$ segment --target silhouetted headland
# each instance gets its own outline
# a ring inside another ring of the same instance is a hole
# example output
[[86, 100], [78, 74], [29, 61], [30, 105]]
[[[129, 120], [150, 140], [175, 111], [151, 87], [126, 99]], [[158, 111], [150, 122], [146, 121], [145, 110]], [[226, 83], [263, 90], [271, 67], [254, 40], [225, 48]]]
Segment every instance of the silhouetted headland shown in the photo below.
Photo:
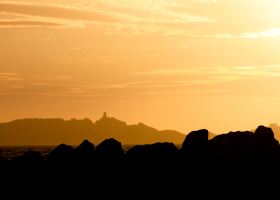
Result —
[[113, 138], [125, 145], [146, 144], [152, 144], [158, 142], [171, 142], [176, 144], [180, 144], [183, 142], [185, 135], [177, 131], [169, 130], [160, 131], [154, 128], [148, 126], [142, 123], [139, 123], [135, 125], [128, 125], [124, 122], [112, 117], [108, 117], [105, 112], [102, 118], [93, 123], [91, 120], [87, 119], [80, 120], [74, 119], [68, 121], [61, 119], [23, 119], [5, 123], [0, 123], [0, 146], [21, 146], [44, 145], [57, 145], [62, 143], [74, 145], [79, 145], [80, 142], [86, 138], [95, 144], [99, 144], [106, 139]]

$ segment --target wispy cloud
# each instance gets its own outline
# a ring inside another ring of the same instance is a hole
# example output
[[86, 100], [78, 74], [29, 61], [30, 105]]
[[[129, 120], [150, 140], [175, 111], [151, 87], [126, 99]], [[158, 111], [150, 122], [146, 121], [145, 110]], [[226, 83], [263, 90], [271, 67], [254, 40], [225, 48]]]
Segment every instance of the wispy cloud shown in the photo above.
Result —
[[0, 72], [0, 81], [18, 81], [22, 80], [22, 78], [19, 74], [15, 73], [12, 73]]
[[14, 28], [31, 27], [57, 27], [62, 26], [64, 25], [56, 23], [40, 21], [21, 20], [0, 20], [0, 28]]
[[[166, 93], [166, 91], [158, 91], [163, 89], [168, 91], [179, 88], [186, 89], [190, 92], [194, 87], [200, 92], [204, 87], [216, 93], [219, 92], [224, 92], [214, 86], [224, 83], [234, 82], [242, 80], [254, 80], [278, 78], [280, 77], [280, 64], [276, 64], [274, 65], [260, 65], [238, 66], [222, 66], [210, 67], [188, 68], [172, 68], [158, 69], [134, 73], [134, 76], [141, 76], [147, 80], [142, 81], [122, 82], [115, 82], [100, 84], [97, 83], [93, 84], [74, 84], [72, 81], [73, 77], [64, 75], [58, 76], [52, 76], [48, 77], [38, 76], [27, 77], [26, 79], [22, 78], [19, 74], [9, 73], [0, 73], [0, 80], [4, 81], [14, 81], [23, 80], [22, 87], [10, 88], [13, 90], [25, 90], [32, 91], [36, 94], [52, 94], [66, 96], [68, 95], [89, 96], [93, 94], [102, 96], [107, 93], [121, 91], [125, 93], [129, 91], [130, 92], [151, 93], [155, 91]], [[164, 79], [157, 79], [160, 77], [167, 77]], [[153, 76], [153, 80], [149, 80]]]
[[38, 80], [45, 81], [69, 81], [73, 79], [73, 77], [71, 76], [64, 75], [60, 75], [58, 76], [52, 76], [48, 77], [36, 76]]
[[[156, 92], [162, 96], [179, 94], [200, 93], [223, 92], [219, 90], [212, 91], [208, 89], [208, 91], [201, 90], [197, 89], [195, 91], [191, 88], [195, 85], [205, 85], [210, 84], [201, 80], [201, 82], [197, 81], [196, 82], [189, 80], [173, 81], [175, 80], [163, 81], [144, 81], [124, 82], [118, 83], [114, 82], [101, 84], [77, 84], [69, 82], [68, 78], [47, 77], [39, 79], [39, 75], [34, 77], [28, 77], [28, 80], [23, 79], [23, 81], [19, 84], [14, 84], [6, 85], [2, 89], [0, 85], [0, 95], [25, 96], [29, 96], [29, 95], [41, 97], [54, 97], [52, 98], [60, 97], [83, 98], [100, 98], [104, 97], [117, 98], [125, 96], [141, 96], [146, 95], [148, 96]], [[177, 91], [179, 88], [184, 90]], [[173, 92], [169, 93], [171, 88]], [[169, 91], [161, 91], [166, 89]], [[11, 78], [8, 80], [12, 80]]]
[[243, 32], [239, 34], [225, 33], [206, 34], [198, 34], [196, 35], [186, 34], [180, 33], [183, 35], [187, 37], [199, 38], [218, 39], [259, 39], [280, 38], [280, 28], [268, 28], [270, 29], [260, 31], [258, 32], [253, 32], [247, 31], [249, 32]]
[[158, 69], [147, 71], [134, 73], [135, 78], [146, 79], [142, 81], [138, 81], [110, 82], [101, 84], [95, 83], [83, 84], [72, 81], [73, 77], [65, 75], [57, 76], [35, 76], [23, 77], [18, 74], [10, 73], [0, 73], [0, 80], [8, 82], [9, 81], [16, 81], [23, 80], [19, 83], [6, 85], [4, 89], [0, 87], [1, 93], [0, 95], [29, 95], [41, 97], [55, 98], [59, 97], [77, 99], [116, 98], [121, 98], [125, 96], [129, 98], [137, 96], [150, 96], [154, 95], [161, 96], [200, 95], [218, 95], [228, 93], [230, 93], [230, 90], [219, 87], [224, 84], [244, 80], [266, 80], [280, 77], [280, 64], [273, 65], [260, 65], [238, 66], [223, 66], [211, 67], [189, 68], [180, 68]]
[[[226, 10], [238, 3], [244, 5], [246, 11], [251, 4], [250, 0], [225, 2], [217, 0], [191, 0], [187, 1], [179, 0], [145, 0], [141, 1], [137, 0], [106, 0], [86, 1], [82, 3], [76, 3], [74, 2], [63, 4], [59, 1], [56, 3], [33, 3], [14, 0], [16, 1], [0, 1], [0, 13], [9, 16], [9, 20], [12, 14], [18, 17], [13, 21], [1, 21], [0, 27], [76, 27], [83, 28], [88, 26], [97, 25], [102, 27], [104, 32], [111, 34], [130, 34], [134, 35], [153, 34], [159, 34], [166, 37], [173, 36], [179, 36], [187, 38], [208, 39], [249, 39], [276, 38], [280, 38], [280, 28], [278, 28], [279, 23], [274, 26], [270, 25], [265, 25], [272, 28], [264, 28], [262, 23], [258, 27], [259, 31], [250, 31], [249, 21], [243, 23], [248, 23], [248, 26], [236, 25], [231, 21], [226, 22], [220, 19], [221, 15], [212, 13], [218, 8], [222, 7]], [[267, 4], [280, 5], [276, 0], [270, 0], [271, 3], [262, 3], [258, 2], [257, 9], [264, 5], [268, 10]], [[232, 30], [232, 25], [236, 26], [236, 30], [227, 32], [228, 29]], [[234, 17], [240, 17], [237, 11]], [[258, 30], [254, 26], [251, 30]]]
[[178, 89], [180, 90], [166, 91], [151, 91], [141, 92], [140, 95], [147, 96], [176, 96], [193, 95], [201, 95], [218, 94], [224, 94], [229, 92], [228, 90], [224, 89], [216, 89], [210, 88], [212, 89], [206, 88], [195, 88], [197, 89], [189, 88], [188, 89], [182, 88]]
[[119, 13], [126, 13], [129, 17], [127, 25], [137, 24], [138, 25], [154, 25], [158, 27], [159, 30], [161, 26], [165, 27], [171, 25], [182, 25], [192, 23], [215, 23], [217, 20], [209, 18], [207, 15], [202, 14], [198, 15], [190, 13], [188, 10], [184, 10], [184, 12], [179, 12], [175, 10], [178, 8], [189, 8], [194, 1], [169, 0], [154, 0], [150, 1], [126, 0], [99, 0], [98, 3], [94, 3], [94, 7], [106, 8], [104, 9]]
[[211, 67], [189, 68], [180, 68], [160, 69], [152, 70], [144, 72], [137, 72], [134, 74], [142, 75], [146, 75], [169, 76], [201, 76], [206, 77], [207, 80], [212, 79], [219, 81], [233, 81], [243, 79], [252, 79], [271, 78], [280, 77], [280, 64], [273, 65], [262, 65], [240, 66], [221, 66]]
[[280, 28], [268, 28], [270, 29], [260, 31], [258, 32], [249, 32], [251, 31], [246, 32], [242, 32], [238, 34], [235, 34], [227, 32], [209, 33], [192, 33], [183, 29], [166, 30], [163, 34], [167, 36], [179, 36], [187, 38], [198, 39], [263, 39], [280, 38]]
[[61, 75], [57, 76], [57, 75], [53, 76], [33, 75], [24, 75], [16, 73], [8, 73], [0, 73], [0, 96], [30, 96], [28, 95], [36, 96], [51, 96], [55, 97], [60, 96], [66, 96], [72, 93], [72, 89], [74, 86], [70, 81], [72, 80], [73, 76]]
[[0, 12], [14, 13], [19, 14], [34, 16], [47, 17], [54, 18], [58, 18], [74, 20], [85, 20], [92, 21], [113, 22], [118, 20], [110, 13], [99, 11], [81, 9], [74, 7], [59, 5], [55, 5], [38, 4], [24, 3], [12, 2], [14, 3], [8, 2], [0, 2]]
[[[0, 12], [3, 13], [12, 14], [20, 16], [29, 17], [31, 21], [37, 21], [39, 17], [46, 21], [50, 21], [58, 24], [63, 22], [82, 27], [92, 23], [103, 25], [110, 26], [114, 29], [117, 27], [125, 29], [129, 28], [134, 29], [138, 28], [138, 30], [132, 32], [150, 33], [150, 28], [158, 30], [162, 27], [167, 27], [171, 24], [177, 25], [175, 24], [200, 23], [213, 23], [216, 21], [204, 15], [193, 15], [189, 13], [179, 13], [167, 8], [169, 6], [174, 5], [171, 0], [167, 2], [163, 1], [148, 1], [142, 2], [135, 1], [135, 5], [127, 1], [99, 1], [90, 6], [86, 7], [56, 4], [29, 3], [15, 2], [0, 2]], [[122, 10], [125, 6], [129, 10]], [[143, 14], [138, 15], [139, 12]]]
[[246, 32], [241, 34], [240, 37], [241, 38], [255, 39], [264, 38], [276, 38], [280, 37], [280, 28], [272, 28], [264, 31], [256, 32]]

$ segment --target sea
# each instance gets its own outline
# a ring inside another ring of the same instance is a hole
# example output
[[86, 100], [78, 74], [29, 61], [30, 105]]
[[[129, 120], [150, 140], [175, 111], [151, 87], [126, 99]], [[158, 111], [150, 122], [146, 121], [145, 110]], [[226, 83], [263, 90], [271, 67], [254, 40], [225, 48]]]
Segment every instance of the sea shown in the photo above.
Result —
[[[58, 146], [7, 146], [3, 147], [0, 147], [0, 156], [1, 156], [9, 160], [13, 160], [15, 158], [22, 156], [25, 152], [32, 151], [36, 151], [41, 153], [44, 158], [45, 158], [50, 154], [52, 150], [53, 150]], [[126, 152], [134, 145], [123, 145], [123, 148], [125, 152]], [[77, 146], [73, 146], [74, 148]]]
[[47, 157], [50, 153], [56, 146], [10, 146], [6, 146], [4, 147], [0, 147], [0, 155], [5, 158], [11, 160], [15, 159], [13, 158], [19, 157], [25, 153], [25, 152], [32, 151], [36, 151], [40, 152], [43, 156], [43, 157]]
[[[0, 156], [1, 156], [9, 160], [13, 160], [15, 158], [22, 156], [25, 152], [32, 151], [36, 151], [41, 153], [44, 158], [45, 158], [50, 154], [52, 150], [53, 150], [58, 146], [3, 146], [5, 147], [0, 147]], [[123, 145], [124, 152], [126, 152], [132, 147], [136, 145]], [[179, 150], [181, 147], [181, 145], [176, 145]], [[75, 148], [78, 146], [73, 146], [71, 147]]]

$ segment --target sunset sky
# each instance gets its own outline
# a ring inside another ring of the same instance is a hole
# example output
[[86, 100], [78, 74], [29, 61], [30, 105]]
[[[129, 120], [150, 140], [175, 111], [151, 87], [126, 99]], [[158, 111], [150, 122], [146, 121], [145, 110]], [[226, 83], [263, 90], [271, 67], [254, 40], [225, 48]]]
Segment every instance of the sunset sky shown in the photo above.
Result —
[[271, 122], [280, 122], [280, 0], [36, 0], [0, 1], [0, 122], [9, 121], [14, 119], [40, 117], [83, 118], [87, 117], [94, 121], [101, 117], [103, 112], [107, 111], [109, 115], [124, 120], [130, 124], [141, 122], [159, 129], [174, 129], [186, 133], [192, 130], [204, 128], [217, 133], [233, 130], [250, 130], [261, 124], [267, 125]]

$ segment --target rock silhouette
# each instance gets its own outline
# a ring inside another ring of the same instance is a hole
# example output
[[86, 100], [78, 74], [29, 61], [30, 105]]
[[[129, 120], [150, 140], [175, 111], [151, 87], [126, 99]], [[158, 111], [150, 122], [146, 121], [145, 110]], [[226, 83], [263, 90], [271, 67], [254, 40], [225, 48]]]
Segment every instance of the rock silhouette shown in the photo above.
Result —
[[[80, 163], [84, 164], [93, 163], [105, 163], [108, 161], [117, 161], [123, 163], [139, 161], [141, 163], [149, 163], [162, 162], [188, 164], [186, 165], [201, 163], [242, 163], [276, 163], [280, 164], [280, 147], [279, 143], [275, 138], [272, 129], [260, 125], [255, 132], [246, 131], [242, 132], [231, 132], [226, 134], [218, 135], [209, 140], [209, 133], [206, 129], [191, 132], [186, 137], [180, 150], [172, 143], [158, 143], [143, 145], [136, 145], [131, 148], [125, 153], [121, 143], [113, 138], [104, 140], [95, 148], [94, 144], [85, 139], [77, 148], [62, 144], [56, 147], [46, 158], [47, 163]], [[21, 156], [8, 163], [44, 163], [45, 159], [39, 152], [30, 151], [25, 153]], [[8, 160], [0, 156], [0, 164]]]
[[210, 150], [211, 156], [217, 160], [221, 161], [230, 162], [264, 162], [262, 161], [271, 162], [276, 162], [278, 158], [277, 157], [279, 154], [279, 143], [274, 137], [273, 131], [269, 128], [263, 126], [259, 126], [254, 133], [249, 131], [243, 132], [230, 132], [230, 133], [217, 136], [214, 139], [210, 140]]
[[265, 149], [269, 148], [274, 149], [278, 147], [279, 143], [274, 137], [274, 134], [271, 128], [268, 128], [264, 126], [259, 126], [255, 132], [254, 133], [254, 140], [257, 146], [258, 145], [260, 146], [258, 147], [263, 147]]
[[280, 141], [280, 126], [276, 123], [271, 123], [269, 126], [272, 130], [274, 132], [274, 136], [277, 141]]
[[259, 156], [256, 158], [260, 161], [268, 161], [268, 160], [272, 161], [276, 161], [277, 157], [277, 154], [279, 154], [279, 142], [274, 138], [274, 134], [271, 128], [268, 128], [263, 126], [259, 126], [255, 132], [254, 135], [255, 154]]
[[211, 140], [209, 142], [209, 149], [210, 157], [215, 160], [217, 161], [226, 162], [250, 162], [253, 158], [252, 159], [254, 148], [253, 133], [248, 131], [244, 132], [230, 132], [230, 133], [217, 136]]
[[77, 160], [77, 161], [88, 162], [92, 162], [94, 159], [95, 148], [94, 144], [93, 144], [87, 140], [84, 140], [75, 150], [75, 156]]
[[48, 161], [53, 162], [69, 162], [74, 161], [75, 152], [73, 147], [63, 144], [61, 144], [52, 151], [48, 157]]
[[107, 139], [105, 140], [97, 146], [95, 152], [95, 156], [97, 160], [104, 160], [113, 161], [122, 160], [124, 157], [124, 151], [122, 147], [122, 144], [116, 140], [111, 138], [112, 139]]
[[157, 144], [145, 145], [138, 145], [131, 148], [126, 154], [126, 156], [128, 160], [139, 161], [143, 161], [147, 160], [152, 161], [174, 161], [178, 156], [178, 150], [176, 146], [172, 143], [155, 143]]
[[[114, 139], [106, 139], [95, 148], [89, 141], [85, 140], [76, 148], [63, 144], [58, 146], [47, 156], [45, 161], [41, 162], [41, 156], [35, 153], [27, 153], [19, 159], [0, 162], [1, 173], [6, 175], [11, 182], [8, 186], [17, 183], [21, 186], [32, 176], [37, 177], [32, 181], [44, 193], [50, 190], [61, 191], [61, 195], [67, 194], [72, 195], [77, 188], [81, 188], [80, 196], [86, 190], [95, 195], [99, 191], [104, 198], [104, 190], [113, 195], [122, 190], [126, 196], [131, 190], [137, 194], [143, 190], [149, 191], [148, 195], [157, 188], [156, 195], [160, 194], [165, 195], [165, 191], [170, 191], [174, 188], [172, 195], [181, 190], [184, 195], [189, 195], [189, 191], [193, 190], [197, 198], [197, 193], [206, 193], [215, 191], [220, 194], [221, 188], [217, 189], [216, 183], [221, 184], [228, 188], [227, 193], [231, 194], [236, 192], [236, 187], [243, 183], [242, 188], [247, 190], [249, 184], [248, 179], [260, 186], [250, 191], [250, 195], [257, 190], [263, 191], [263, 186], [270, 182], [268, 181], [261, 182], [262, 177], [269, 177], [273, 179], [273, 184], [277, 187], [276, 176], [279, 170], [280, 162], [279, 144], [275, 140], [270, 128], [260, 127], [254, 132], [231, 132], [227, 134], [219, 135], [209, 140], [207, 130], [194, 131], [189, 134], [179, 150], [171, 143], [159, 143], [144, 145], [137, 145], [129, 149], [125, 153], [120, 142]], [[27, 191], [37, 191], [37, 188], [28, 186]], [[210, 190], [205, 190], [203, 186], [207, 189], [212, 183], [216, 187]], [[17, 177], [19, 181], [14, 181], [11, 176]], [[1, 175], [2, 183], [7, 183]], [[48, 184], [42, 188], [42, 183]], [[65, 186], [65, 191], [60, 189]], [[3, 155], [7, 155], [6, 149]]]
[[203, 130], [194, 131], [192, 132], [187, 135], [185, 140], [182, 145], [181, 154], [182, 152], [183, 159], [189, 159], [194, 160], [201, 161], [207, 158], [208, 148], [208, 140], [209, 136], [208, 134], [208, 130], [203, 129]]

